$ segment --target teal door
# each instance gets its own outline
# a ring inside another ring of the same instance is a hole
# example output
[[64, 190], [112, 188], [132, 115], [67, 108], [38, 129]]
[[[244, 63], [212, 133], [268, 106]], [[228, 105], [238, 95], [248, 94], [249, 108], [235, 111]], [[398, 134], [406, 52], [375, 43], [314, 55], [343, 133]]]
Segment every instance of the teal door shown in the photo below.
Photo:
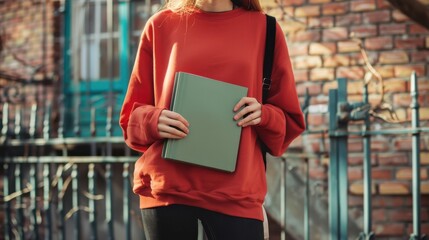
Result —
[[160, 2], [144, 0], [139, 1], [103, 0], [66, 0], [65, 19], [65, 39], [63, 92], [64, 96], [65, 111], [64, 134], [68, 136], [86, 137], [91, 136], [121, 136], [121, 130], [118, 123], [121, 106], [128, 84], [129, 76], [140, 37], [141, 32], [146, 21], [160, 6]]

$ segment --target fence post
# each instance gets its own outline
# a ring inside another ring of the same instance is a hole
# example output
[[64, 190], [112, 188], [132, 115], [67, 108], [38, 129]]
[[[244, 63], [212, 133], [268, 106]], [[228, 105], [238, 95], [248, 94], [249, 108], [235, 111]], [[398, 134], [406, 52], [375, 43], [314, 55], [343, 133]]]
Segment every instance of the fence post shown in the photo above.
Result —
[[420, 218], [420, 154], [420, 131], [418, 130], [419, 126], [419, 114], [418, 91], [418, 82], [417, 77], [415, 71], [411, 77], [411, 84], [410, 92], [412, 99], [410, 107], [412, 111], [412, 127], [413, 131], [412, 136], [412, 182], [413, 204], [413, 232], [411, 235], [410, 239], [415, 240], [421, 239]]
[[342, 122], [338, 121], [338, 109], [342, 103], [347, 103], [347, 79], [341, 77], [338, 81], [338, 90], [331, 89], [329, 92], [329, 117], [330, 153], [329, 178], [329, 197], [330, 213], [329, 217], [330, 221], [330, 239], [348, 239], [348, 171], [347, 153], [347, 122]]
[[[364, 216], [364, 228], [359, 237], [360, 240], [371, 240], [375, 237], [372, 231], [372, 177], [371, 144], [371, 137], [368, 131], [370, 131], [370, 117], [367, 113], [364, 119], [363, 134], [363, 145], [364, 157], [363, 168], [364, 182], [363, 210]], [[363, 90], [363, 104], [369, 104], [369, 99], [368, 86], [369, 85], [365, 84]]]

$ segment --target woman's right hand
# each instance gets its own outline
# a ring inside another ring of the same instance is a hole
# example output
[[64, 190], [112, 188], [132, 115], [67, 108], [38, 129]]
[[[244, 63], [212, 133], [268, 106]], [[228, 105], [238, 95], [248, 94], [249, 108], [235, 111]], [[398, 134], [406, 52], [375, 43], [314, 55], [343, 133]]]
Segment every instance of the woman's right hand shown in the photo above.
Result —
[[162, 138], [166, 138], [179, 139], [186, 137], [189, 132], [189, 124], [185, 118], [179, 114], [175, 112], [167, 110], [162, 110], [162, 111], [159, 117], [158, 124], [158, 130], [159, 134]]

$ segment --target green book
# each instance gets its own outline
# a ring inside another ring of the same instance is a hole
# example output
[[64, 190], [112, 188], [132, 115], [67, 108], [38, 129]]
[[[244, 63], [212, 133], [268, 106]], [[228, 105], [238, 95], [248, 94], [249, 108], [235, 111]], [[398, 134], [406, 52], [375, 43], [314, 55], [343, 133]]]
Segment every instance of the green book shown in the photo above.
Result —
[[175, 82], [172, 97], [170, 110], [180, 114], [190, 123], [188, 136], [182, 139], [169, 139], [164, 142], [162, 157], [168, 159], [174, 160], [230, 172], [234, 172], [235, 170], [241, 132], [241, 128], [233, 118], [235, 114], [233, 108], [241, 98], [247, 96], [247, 88], [240, 86], [196, 75], [183, 72], [177, 72], [175, 76]]

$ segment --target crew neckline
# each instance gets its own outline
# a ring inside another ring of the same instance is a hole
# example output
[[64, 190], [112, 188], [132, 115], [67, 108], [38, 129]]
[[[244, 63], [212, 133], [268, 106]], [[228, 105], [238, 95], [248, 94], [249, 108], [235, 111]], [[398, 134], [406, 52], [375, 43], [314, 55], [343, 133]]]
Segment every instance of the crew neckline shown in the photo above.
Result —
[[194, 16], [199, 17], [197, 18], [216, 19], [227, 19], [238, 16], [243, 13], [245, 12], [245, 10], [239, 7], [229, 10], [220, 12], [213, 12], [205, 11], [195, 7], [192, 12]]

